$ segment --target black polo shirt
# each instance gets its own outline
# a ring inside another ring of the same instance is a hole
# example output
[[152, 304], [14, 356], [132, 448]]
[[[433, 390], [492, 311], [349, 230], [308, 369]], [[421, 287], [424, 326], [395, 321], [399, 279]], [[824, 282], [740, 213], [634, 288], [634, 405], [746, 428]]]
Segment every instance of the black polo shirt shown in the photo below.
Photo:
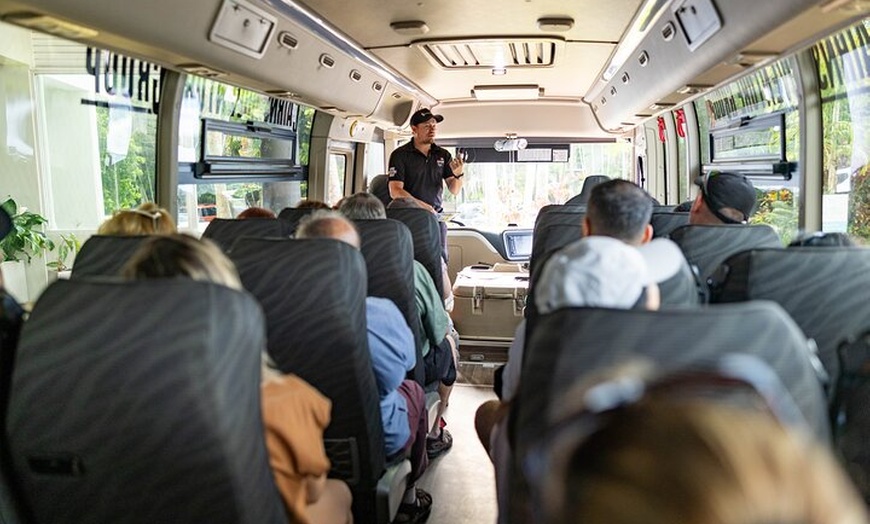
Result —
[[416, 149], [412, 140], [393, 151], [389, 160], [389, 181], [403, 181], [405, 190], [416, 198], [430, 204], [438, 212], [442, 210], [443, 181], [453, 175], [450, 165], [452, 156], [447, 150], [432, 143], [428, 157]]

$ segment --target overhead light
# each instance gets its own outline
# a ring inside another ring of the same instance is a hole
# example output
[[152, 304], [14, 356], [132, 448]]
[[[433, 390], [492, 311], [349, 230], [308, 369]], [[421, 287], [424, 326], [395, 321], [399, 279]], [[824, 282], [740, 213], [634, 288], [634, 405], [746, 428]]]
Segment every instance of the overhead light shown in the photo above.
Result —
[[417, 20], [413, 20], [411, 21], [406, 21], [392, 22], [390, 25], [394, 32], [406, 36], [419, 36], [428, 33], [429, 28], [425, 22]]
[[543, 31], [554, 32], [564, 32], [570, 30], [574, 24], [574, 20], [569, 17], [544, 17], [537, 20], [538, 28]]
[[25, 27], [34, 30], [47, 33], [67, 39], [75, 39], [92, 38], [98, 35], [97, 31], [92, 29], [42, 14], [33, 12], [26, 11], [24, 12], [15, 12], [3, 15], [2, 20], [9, 23]]
[[497, 76], [501, 76], [505, 75], [507, 71], [506, 68], [502, 67], [497, 67], [492, 69], [492, 75]]
[[475, 86], [472, 90], [472, 95], [479, 101], [527, 100], [535, 100], [543, 95], [543, 89], [536, 85], [486, 85], [482, 86]]
[[743, 67], [750, 67], [766, 61], [770, 61], [775, 59], [779, 56], [777, 53], [752, 51], [744, 51], [738, 53], [724, 63], [731, 65], [737, 65]]
[[671, 103], [659, 102], [652, 104], [649, 106], [649, 110], [656, 111], [669, 108], [674, 106], [675, 104]]
[[707, 90], [713, 87], [709, 85], [689, 84], [679, 89], [678, 88], [677, 93], [684, 95], [692, 95], [700, 93]]
[[646, 0], [638, 10], [628, 30], [610, 59], [608, 65], [602, 74], [602, 81], [609, 82], [629, 59], [662, 13], [667, 2], [663, 0]]

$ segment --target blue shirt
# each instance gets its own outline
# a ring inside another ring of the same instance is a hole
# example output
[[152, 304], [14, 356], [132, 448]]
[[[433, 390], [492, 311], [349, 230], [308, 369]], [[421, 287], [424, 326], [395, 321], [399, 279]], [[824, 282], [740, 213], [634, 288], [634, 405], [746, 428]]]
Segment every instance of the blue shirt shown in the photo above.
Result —
[[385, 448], [387, 455], [393, 455], [402, 449], [410, 437], [410, 433], [406, 401], [397, 390], [408, 372], [416, 366], [414, 337], [401, 312], [391, 300], [384, 298], [366, 297], [366, 305], [368, 344], [380, 399], [381, 416], [385, 439]]

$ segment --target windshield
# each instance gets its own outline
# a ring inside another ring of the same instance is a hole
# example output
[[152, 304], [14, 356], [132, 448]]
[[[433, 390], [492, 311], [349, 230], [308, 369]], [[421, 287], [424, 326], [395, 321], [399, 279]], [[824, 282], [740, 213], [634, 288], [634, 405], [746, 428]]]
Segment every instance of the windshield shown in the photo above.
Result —
[[623, 142], [570, 144], [567, 162], [475, 162], [473, 158], [469, 158], [465, 168], [464, 186], [459, 195], [454, 196], [445, 188], [443, 205], [445, 214], [455, 214], [453, 219], [469, 227], [491, 231], [500, 231], [509, 225], [531, 228], [540, 209], [547, 204], [562, 204], [581, 191], [585, 178], [592, 175], [605, 175], [611, 178], [632, 178], [632, 144]]

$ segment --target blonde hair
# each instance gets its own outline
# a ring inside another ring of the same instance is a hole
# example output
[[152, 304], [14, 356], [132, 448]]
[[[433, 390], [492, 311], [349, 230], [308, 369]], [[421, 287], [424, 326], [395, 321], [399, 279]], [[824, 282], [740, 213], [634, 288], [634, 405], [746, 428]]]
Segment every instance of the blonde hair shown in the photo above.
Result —
[[135, 236], [157, 234], [171, 234], [176, 233], [177, 229], [174, 221], [167, 211], [153, 203], [147, 202], [133, 209], [124, 209], [116, 211], [111, 218], [105, 221], [96, 232], [101, 235], [130, 236]]
[[207, 239], [199, 239], [182, 234], [156, 236], [145, 241], [126, 264], [122, 270], [122, 276], [132, 279], [184, 277], [195, 280], [212, 282], [236, 289], [242, 289], [242, 285], [235, 266], [220, 250], [217, 246]]
[[818, 445], [789, 432], [768, 415], [702, 400], [676, 402], [650, 399], [617, 411], [594, 433], [564, 456], [564, 478], [553, 521], [589, 524], [855, 524], [868, 523], [865, 510], [854, 489], [829, 453]]

